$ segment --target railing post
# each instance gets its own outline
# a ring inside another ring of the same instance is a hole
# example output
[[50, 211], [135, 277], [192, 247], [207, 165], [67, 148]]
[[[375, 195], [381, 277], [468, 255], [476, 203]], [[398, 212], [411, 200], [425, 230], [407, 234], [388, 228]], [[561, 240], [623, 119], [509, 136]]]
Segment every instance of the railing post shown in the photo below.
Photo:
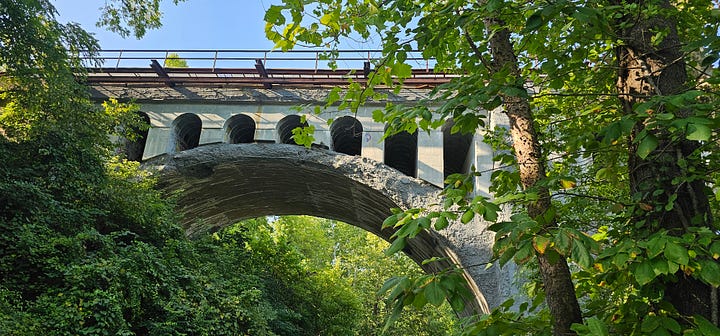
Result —
[[119, 68], [119, 64], [121, 60], [123, 52], [123, 50], [120, 50], [116, 64], [115, 69], [118, 69]]
[[218, 50], [215, 50], [214, 55], [212, 69], [213, 73], [215, 71], [217, 59], [218, 57]]

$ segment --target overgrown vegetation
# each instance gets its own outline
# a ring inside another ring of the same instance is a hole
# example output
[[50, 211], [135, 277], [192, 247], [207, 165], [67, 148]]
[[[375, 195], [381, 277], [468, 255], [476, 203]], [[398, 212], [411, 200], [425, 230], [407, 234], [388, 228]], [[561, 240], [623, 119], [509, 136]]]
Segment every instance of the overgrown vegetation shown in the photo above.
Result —
[[[75, 24], [58, 24], [51, 2], [44, 0], [0, 1], [0, 198], [0, 335], [355, 335], [378, 330], [376, 316], [365, 309], [371, 305], [379, 315], [386, 310], [373, 294], [372, 283], [384, 269], [371, 271], [369, 263], [340, 261], [344, 255], [370, 253], [365, 261], [380, 264], [376, 257], [381, 245], [340, 228], [331, 231], [345, 238], [335, 260], [313, 248], [313, 243], [300, 238], [304, 234], [318, 239], [317, 246], [333, 246], [326, 222], [317, 222], [306, 230], [282, 226], [286, 219], [269, 224], [263, 219], [243, 223], [197, 241], [188, 241], [175, 220], [172, 205], [153, 189], [153, 179], [138, 169], [138, 164], [115, 157], [111, 136], [133, 137], [120, 131], [137, 129], [141, 124], [133, 105], [109, 101], [101, 107], [92, 104], [75, 76], [82, 76], [78, 52], [93, 55], [98, 43]], [[159, 17], [156, 1], [121, 1], [109, 1], [104, 22], [113, 26], [128, 20], [131, 29], [152, 28]], [[422, 334], [423, 330], [447, 330], [454, 321], [430, 311], [431, 318], [418, 317], [396, 331]], [[407, 261], [392, 271], [407, 269]]]
[[[409, 51], [416, 49], [436, 61], [436, 69], [461, 75], [436, 90], [427, 105], [401, 106], [390, 104], [373, 114], [375, 121], [390, 125], [388, 133], [424, 131], [454, 120], [453, 132], [479, 132], [496, 150], [499, 169], [492, 173], [494, 200], [472, 196], [472, 176], [452, 175], [447, 181], [444, 209], [411, 209], [388, 220], [385, 225], [399, 229], [395, 244], [401, 245], [420, 230], [481, 218], [493, 222], [498, 221], [498, 204], [512, 209], [512, 217], [489, 227], [496, 232], [495, 252], [497, 265], [512, 261], [534, 273], [531, 295], [539, 299], [517, 306], [510, 302], [477, 319], [466, 333], [482, 335], [640, 335], [720, 335], [719, 263], [720, 249], [717, 185], [719, 168], [718, 67], [720, 44], [717, 2], [707, 1], [589, 1], [347, 0], [286, 1], [270, 7], [265, 16], [267, 36], [281, 49], [310, 45], [336, 48], [343, 39], [381, 41], [383, 57], [375, 64], [366, 82], [352, 82], [346, 91], [337, 90], [326, 102], [354, 111], [369, 99], [383, 100], [379, 86], [398, 90], [410, 75]], [[436, 286], [437, 281], [395, 283], [401, 294], [392, 297], [398, 306], [409, 305], [415, 295]], [[494, 130], [486, 128], [486, 112], [500, 107], [510, 123], [507, 129]], [[432, 103], [441, 105], [438, 109], [428, 110]]]

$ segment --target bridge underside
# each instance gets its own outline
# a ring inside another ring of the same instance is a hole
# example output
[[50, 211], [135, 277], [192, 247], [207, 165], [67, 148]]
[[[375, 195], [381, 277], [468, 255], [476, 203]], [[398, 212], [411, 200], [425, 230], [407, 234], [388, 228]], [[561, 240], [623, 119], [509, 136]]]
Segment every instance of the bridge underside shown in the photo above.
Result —
[[[159, 174], [159, 187], [170, 192], [178, 191], [178, 206], [186, 232], [191, 237], [211, 232], [244, 219], [272, 215], [309, 215], [338, 220], [364, 229], [386, 240], [393, 234], [392, 229], [381, 230], [381, 224], [391, 213], [390, 208], [424, 207], [438, 203], [440, 189], [427, 183], [414, 179], [371, 159], [291, 145], [267, 144], [220, 144], [199, 147], [191, 150], [161, 156], [144, 163], [145, 169], [156, 169]], [[434, 272], [450, 266], [451, 261], [461, 263], [452, 244], [443, 236], [435, 232], [427, 232], [409, 240], [404, 252], [419, 264], [425, 259], [432, 257], [446, 257], [449, 261], [421, 265], [426, 272]], [[467, 313], [471, 311], [485, 313], [490, 310], [472, 275], [466, 274], [475, 299], [470, 301]]]

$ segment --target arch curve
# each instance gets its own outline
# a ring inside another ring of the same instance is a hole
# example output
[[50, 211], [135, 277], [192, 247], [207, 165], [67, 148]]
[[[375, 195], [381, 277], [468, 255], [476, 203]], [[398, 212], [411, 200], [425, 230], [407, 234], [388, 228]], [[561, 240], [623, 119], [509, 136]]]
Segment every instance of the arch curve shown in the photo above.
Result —
[[190, 113], [184, 113], [177, 117], [172, 123], [172, 135], [170, 139], [169, 149], [168, 152], [179, 152], [194, 148], [198, 146], [202, 129], [202, 121], [196, 114]]
[[224, 126], [226, 142], [231, 144], [246, 143], [251, 143], [255, 140], [256, 123], [251, 117], [244, 114], [236, 114], [226, 120]]
[[362, 143], [363, 127], [359, 120], [351, 116], [343, 116], [333, 121], [330, 127], [330, 131], [332, 140], [332, 147], [334, 151], [350, 155], [361, 155], [362, 147]]
[[[182, 215], [182, 224], [188, 236], [192, 237], [214, 231], [241, 220], [269, 215], [309, 215], [338, 220], [361, 228], [389, 241], [393, 230], [381, 230], [382, 223], [391, 213], [392, 207], [407, 208], [427, 206], [438, 203], [440, 189], [430, 184], [407, 176], [379, 162], [366, 158], [284, 144], [216, 144], [196, 148], [179, 153], [167, 154], [149, 160], [143, 164], [143, 168], [157, 171], [158, 187], [170, 192], [180, 191], [177, 201], [178, 210]], [[459, 259], [443, 236], [434, 231], [429, 231], [409, 240], [404, 252], [427, 272], [436, 272], [449, 267]], [[469, 301], [464, 314], [490, 312], [486, 301], [470, 274], [465, 274], [475, 299]], [[433, 257], [448, 258], [442, 261], [422, 265], [421, 261]]]
[[138, 136], [133, 140], [123, 139], [123, 147], [121, 150], [129, 161], [141, 162], [143, 158], [146, 144], [151, 123], [148, 114], [139, 110], [136, 114], [137, 114], [147, 128], [142, 129], [138, 128], [132, 128], [133, 132]]
[[297, 145], [297, 142], [294, 140], [292, 130], [296, 128], [303, 127], [307, 127], [309, 123], [301, 121], [303, 119], [298, 115], [288, 115], [284, 117], [277, 123], [276, 128], [279, 143], [286, 144], [293, 144]]

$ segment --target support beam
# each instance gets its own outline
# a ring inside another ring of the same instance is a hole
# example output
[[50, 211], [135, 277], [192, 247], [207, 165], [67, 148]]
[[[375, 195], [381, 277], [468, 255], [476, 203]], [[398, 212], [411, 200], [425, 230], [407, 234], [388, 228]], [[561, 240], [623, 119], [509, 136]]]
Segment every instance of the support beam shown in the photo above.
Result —
[[365, 61], [363, 65], [363, 75], [366, 80], [368, 78], [371, 71], [371, 65], [369, 61]]
[[[255, 66], [261, 78], [269, 78], [268, 74], [264, 66], [262, 59], [256, 59], [256, 63]], [[263, 84], [264, 88], [268, 89], [272, 89], [272, 85], [270, 82], [266, 81]]]
[[157, 73], [159, 77], [163, 79], [168, 86], [173, 87], [175, 86], [175, 84], [170, 78], [170, 77], [167, 72], [162, 65], [160, 65], [158, 61], [154, 59], [153, 58], [150, 65], [153, 70]]

